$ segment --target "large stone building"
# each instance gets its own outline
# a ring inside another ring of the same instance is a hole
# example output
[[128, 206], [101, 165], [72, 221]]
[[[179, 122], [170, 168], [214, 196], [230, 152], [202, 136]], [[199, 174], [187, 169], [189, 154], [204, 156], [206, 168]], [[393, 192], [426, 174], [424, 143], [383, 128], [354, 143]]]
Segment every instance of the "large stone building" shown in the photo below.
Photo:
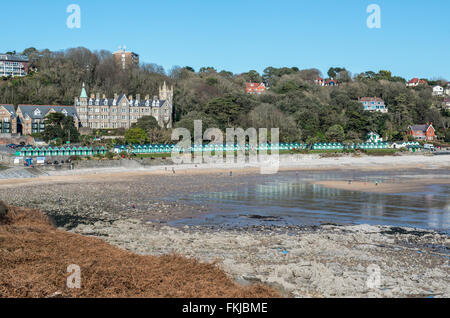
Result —
[[75, 107], [71, 106], [47, 105], [18, 105], [16, 113], [18, 119], [17, 126], [17, 132], [22, 133], [22, 135], [30, 135], [34, 133], [40, 133], [44, 131], [45, 127], [44, 120], [45, 122], [45, 117], [51, 113], [59, 112], [67, 116], [72, 116], [74, 120], [74, 126], [78, 129], [80, 125], [78, 116]]
[[142, 100], [139, 94], [134, 98], [130, 96], [115, 94], [113, 98], [107, 98], [104, 94], [101, 98], [99, 94], [92, 94], [88, 98], [84, 84], [81, 93], [80, 97], [75, 99], [75, 105], [82, 127], [86, 127], [94, 129], [112, 129], [123, 128], [127, 129], [140, 118], [144, 116], [153, 116], [161, 127], [171, 128], [173, 123], [173, 86], [169, 88], [164, 81], [163, 86], [159, 88], [159, 97], [155, 96], [151, 99], [149, 94]]
[[39, 133], [44, 131], [45, 127], [44, 121], [46, 116], [51, 113], [58, 112], [62, 113], [67, 116], [73, 116], [75, 127], [79, 128], [79, 119], [77, 115], [75, 107], [71, 106], [45, 105], [18, 105], [17, 109], [16, 111], [14, 105], [8, 104], [0, 104], [0, 134], [13, 134], [30, 135], [34, 133]]

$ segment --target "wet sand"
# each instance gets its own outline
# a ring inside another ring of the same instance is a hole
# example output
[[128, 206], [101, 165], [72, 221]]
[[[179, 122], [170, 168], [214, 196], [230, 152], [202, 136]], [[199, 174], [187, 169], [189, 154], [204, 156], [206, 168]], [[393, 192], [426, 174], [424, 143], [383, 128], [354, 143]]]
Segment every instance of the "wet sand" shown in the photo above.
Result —
[[411, 178], [410, 180], [399, 183], [387, 183], [383, 182], [379, 183], [363, 181], [353, 181], [349, 182], [349, 180], [343, 181], [337, 180], [317, 181], [312, 184], [320, 185], [327, 188], [334, 188], [343, 190], [368, 192], [377, 193], [398, 193], [421, 192], [426, 191], [427, 187], [431, 185], [444, 184], [450, 184], [450, 178], [446, 177], [441, 178], [429, 179]]

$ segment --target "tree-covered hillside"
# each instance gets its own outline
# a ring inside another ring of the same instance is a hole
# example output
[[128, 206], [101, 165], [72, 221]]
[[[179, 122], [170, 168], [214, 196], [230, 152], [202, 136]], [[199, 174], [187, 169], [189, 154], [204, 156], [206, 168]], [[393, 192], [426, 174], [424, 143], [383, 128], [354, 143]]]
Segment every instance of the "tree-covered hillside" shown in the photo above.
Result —
[[[253, 70], [240, 74], [216, 70], [212, 67], [204, 67], [196, 71], [190, 67], [175, 67], [167, 72], [157, 64], [142, 64], [138, 67], [124, 71], [115, 65], [112, 54], [108, 51], [92, 52], [84, 48], [69, 49], [63, 52], [37, 51], [31, 48], [25, 51], [36, 70], [24, 78], [4, 78], [0, 83], [0, 103], [25, 104], [73, 104], [74, 98], [80, 94], [81, 84], [85, 82], [89, 93], [99, 93], [111, 97], [116, 93], [150, 95], [157, 95], [159, 86], [165, 81], [175, 86], [174, 100], [176, 127], [192, 127], [193, 119], [203, 119], [203, 129], [210, 127], [256, 127], [280, 127], [280, 138], [284, 141], [354, 141], [363, 140], [367, 132], [373, 130], [390, 139], [403, 139], [407, 125], [432, 122], [439, 136], [449, 138], [450, 116], [442, 106], [442, 98], [432, 96], [431, 86], [420, 86], [416, 88], [407, 88], [404, 79], [392, 75], [389, 71], [369, 72], [353, 75], [343, 67], [331, 67], [327, 75], [339, 79], [339, 87], [320, 87], [313, 82], [321, 73], [315, 69], [301, 69], [294, 67], [277, 68], [267, 67], [262, 75]], [[376, 97], [383, 98], [389, 109], [387, 114], [364, 112], [358, 97]], [[271, 88], [263, 95], [249, 95], [245, 93], [245, 82], [264, 82]]]

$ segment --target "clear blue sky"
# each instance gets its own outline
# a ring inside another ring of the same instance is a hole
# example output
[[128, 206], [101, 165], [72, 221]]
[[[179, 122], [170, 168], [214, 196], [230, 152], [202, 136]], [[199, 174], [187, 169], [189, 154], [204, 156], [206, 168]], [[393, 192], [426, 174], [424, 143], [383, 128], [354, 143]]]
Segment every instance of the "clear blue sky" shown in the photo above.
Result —
[[[160, 64], [167, 70], [174, 65], [195, 67], [209, 66], [238, 73], [254, 69], [260, 72], [266, 67], [296, 66], [300, 68], [317, 68], [325, 73], [330, 66], [343, 66], [354, 73], [370, 70], [389, 69], [395, 74], [408, 78], [415, 77], [435, 78], [442, 77], [450, 80], [450, 65], [449, 61], [450, 45], [450, 0], [302, 0], [254, 1], [244, 0], [125, 0], [21, 0], [2, 3], [2, 24], [4, 28], [0, 45], [0, 52], [11, 50], [21, 51], [27, 47], [33, 46], [39, 49], [61, 50], [72, 47], [83, 46], [92, 50], [103, 49], [113, 51], [123, 44], [140, 55], [142, 62]], [[66, 9], [69, 4], [78, 4], [81, 8], [81, 29], [69, 29], [66, 25], [67, 16]], [[368, 29], [366, 7], [373, 3], [381, 7], [381, 29]]]

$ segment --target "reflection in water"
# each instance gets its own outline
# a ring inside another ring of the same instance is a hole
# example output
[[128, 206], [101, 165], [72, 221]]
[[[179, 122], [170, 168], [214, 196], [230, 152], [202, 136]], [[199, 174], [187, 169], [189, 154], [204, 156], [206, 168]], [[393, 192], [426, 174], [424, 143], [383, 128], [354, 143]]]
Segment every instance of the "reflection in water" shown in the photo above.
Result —
[[[239, 226], [266, 224], [281, 225], [287, 224], [300, 225], [317, 224], [325, 222], [344, 223], [361, 223], [403, 226], [437, 229], [449, 233], [450, 223], [450, 202], [448, 198], [450, 185], [436, 185], [429, 187], [426, 192], [398, 194], [368, 193], [327, 188], [318, 185], [307, 183], [308, 180], [329, 180], [343, 175], [335, 174], [328, 174], [292, 176], [292, 174], [279, 175], [268, 181], [252, 180], [232, 191], [205, 193], [196, 194], [182, 199], [210, 206], [211, 214], [197, 219], [176, 221], [171, 224]], [[364, 176], [351, 176], [355, 181], [357, 177], [361, 180], [373, 181], [400, 180], [401, 176], [394, 176], [366, 175]], [[261, 216], [255, 219], [254, 215]], [[271, 217], [268, 222], [266, 217]]]

